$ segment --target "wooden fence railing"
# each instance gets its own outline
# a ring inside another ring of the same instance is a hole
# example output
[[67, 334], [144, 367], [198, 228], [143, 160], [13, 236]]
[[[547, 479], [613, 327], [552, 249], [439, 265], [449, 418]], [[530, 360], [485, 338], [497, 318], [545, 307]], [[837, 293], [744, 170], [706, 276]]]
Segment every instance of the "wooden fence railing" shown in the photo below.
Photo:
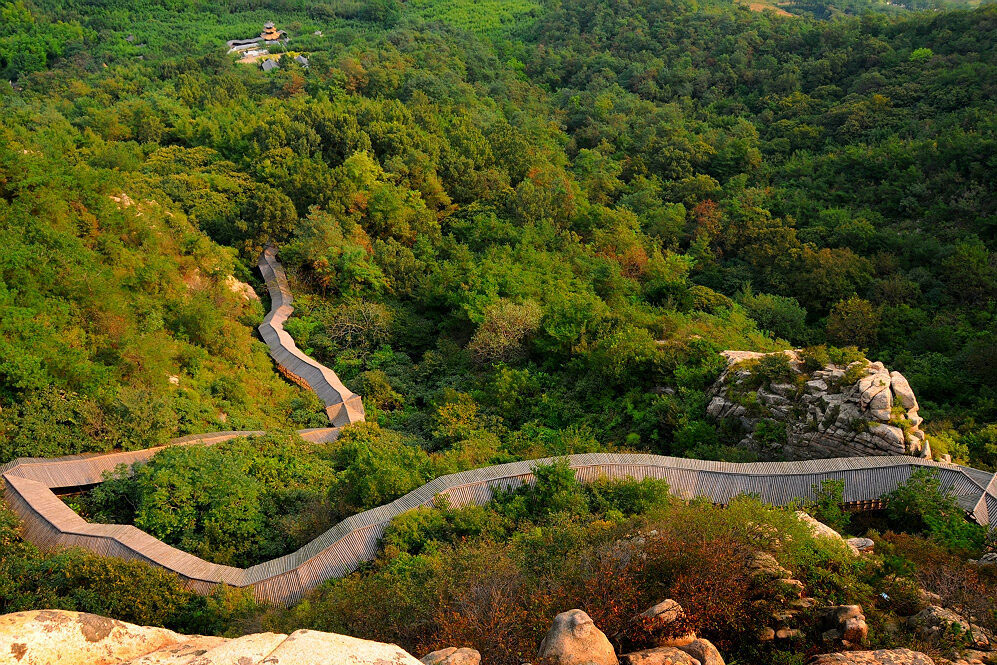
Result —
[[325, 405], [330, 420], [334, 426], [341, 427], [352, 423], [365, 421], [365, 414], [361, 398], [347, 388], [333, 371], [303, 353], [284, 329], [283, 325], [293, 311], [291, 293], [283, 266], [277, 261], [275, 248], [269, 245], [261, 254], [258, 265], [263, 275], [271, 300], [271, 308], [258, 329], [276, 363], [289, 378], [315, 392]]
[[[163, 543], [131, 525], [92, 524], [82, 518], [57, 497], [57, 491], [95, 485], [120, 464], [132, 464], [150, 459], [161, 447], [147, 450], [49, 459], [18, 459], [0, 467], [6, 501], [23, 521], [25, 538], [45, 549], [80, 547], [102, 555], [143, 560], [176, 573], [192, 589], [204, 593], [219, 584], [250, 588], [260, 601], [288, 605], [327, 579], [342, 576], [375, 557], [381, 535], [393, 518], [413, 508], [432, 505], [441, 495], [453, 506], [487, 503], [497, 488], [508, 489], [534, 482], [533, 467], [555, 459], [524, 461], [460, 472], [438, 478], [385, 505], [349, 517], [293, 553], [245, 569], [211, 563]], [[907, 480], [916, 468], [934, 468], [944, 488], [981, 524], [997, 524], [997, 476], [978, 470], [906, 456], [826, 459], [794, 462], [728, 463], [640, 454], [591, 453], [566, 457], [580, 481], [587, 482], [599, 477], [667, 480], [673, 493], [683, 498], [706, 497], [721, 505], [742, 494], [753, 494], [774, 505], [787, 505], [795, 499], [813, 499], [813, 488], [826, 479], [845, 480], [844, 502], [869, 506]], [[345, 424], [364, 419], [358, 397], [343, 386], [334, 373], [302, 354], [281, 326], [290, 311], [290, 296], [283, 270], [269, 247], [260, 262], [274, 303], [261, 330], [276, 361], [315, 390], [326, 401], [333, 424]], [[262, 434], [258, 432], [219, 432], [176, 439], [171, 445], [211, 444], [242, 435]], [[337, 437], [339, 428], [301, 430], [302, 437], [315, 441]]]
[[[154, 450], [69, 459], [15, 461], [3, 469], [6, 501], [23, 519], [26, 538], [44, 549], [78, 546], [103, 555], [143, 560], [173, 571], [193, 589], [205, 593], [218, 583], [251, 588], [260, 601], [288, 605], [328, 578], [342, 576], [375, 557], [380, 537], [393, 518], [415, 507], [431, 505], [443, 495], [452, 506], [487, 503], [496, 488], [510, 489], [534, 481], [533, 466], [555, 459], [524, 461], [461, 472], [436, 479], [390, 503], [347, 518], [295, 552], [246, 569], [213, 564], [161, 542], [131, 525], [88, 524], [52, 491], [102, 482], [104, 470], [150, 457]], [[845, 503], [872, 502], [906, 481], [916, 467], [934, 468], [944, 488], [954, 494], [962, 506], [982, 524], [997, 523], [997, 497], [993, 493], [993, 476], [986, 477], [965, 468], [904, 456], [824, 459], [799, 462], [734, 464], [639, 454], [595, 454], [569, 455], [568, 461], [582, 482], [600, 477], [657, 478], [668, 482], [673, 492], [680, 497], [707, 497], [721, 505], [741, 494], [754, 494], [770, 504], [785, 505], [796, 499], [813, 499], [813, 488], [827, 478], [845, 480]]]

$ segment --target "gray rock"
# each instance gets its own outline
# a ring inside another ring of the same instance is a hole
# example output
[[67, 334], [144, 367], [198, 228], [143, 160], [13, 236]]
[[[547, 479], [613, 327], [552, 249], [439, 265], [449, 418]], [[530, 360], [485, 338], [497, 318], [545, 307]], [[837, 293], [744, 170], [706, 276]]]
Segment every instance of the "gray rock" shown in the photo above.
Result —
[[994, 636], [979, 625], [972, 624], [965, 618], [952, 610], [936, 605], [931, 605], [908, 619], [908, 625], [924, 637], [929, 638], [935, 638], [953, 630], [967, 635], [974, 646], [989, 648], [994, 641]]
[[858, 552], [873, 552], [875, 543], [874, 541], [868, 538], [850, 538], [845, 541]]
[[[792, 382], [761, 386], [756, 393], [758, 409], [746, 410], [738, 393], [747, 391], [750, 386], [751, 362], [765, 354], [746, 352], [723, 352], [730, 365], [711, 390], [707, 412], [710, 418], [736, 423], [743, 433], [740, 445], [768, 456], [790, 459], [807, 459], [828, 457], [911, 454], [930, 457], [930, 447], [920, 426], [923, 422], [917, 411], [916, 402], [903, 376], [887, 371], [882, 364], [856, 361], [847, 368], [829, 365], [808, 375], [804, 374], [798, 352], [786, 351], [792, 365], [806, 389], [798, 392]], [[761, 419], [779, 422], [786, 426], [786, 441], [767, 441], [763, 444], [755, 439], [754, 433]], [[895, 402], [902, 405], [912, 425], [906, 432], [890, 423]], [[861, 377], [853, 384], [841, 385], [845, 372], [860, 370]], [[912, 437], [924, 443], [914, 446]]]
[[918, 403], [912, 389], [904, 376], [896, 371], [890, 372], [891, 385], [891, 389], [897, 400], [906, 410], [918, 410]]

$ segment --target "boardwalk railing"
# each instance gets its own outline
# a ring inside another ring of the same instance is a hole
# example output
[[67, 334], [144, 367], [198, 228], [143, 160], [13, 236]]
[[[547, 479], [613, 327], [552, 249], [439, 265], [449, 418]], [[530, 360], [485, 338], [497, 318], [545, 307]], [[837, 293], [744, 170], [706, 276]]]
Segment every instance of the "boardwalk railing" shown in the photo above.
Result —
[[[517, 462], [442, 476], [388, 504], [349, 517], [293, 553], [245, 569], [211, 563], [163, 543], [132, 525], [91, 524], [66, 505], [55, 492], [97, 485], [119, 465], [146, 461], [163, 447], [139, 451], [45, 459], [18, 459], [0, 467], [6, 501], [23, 522], [25, 538], [44, 549], [80, 547], [102, 555], [142, 560], [176, 573], [190, 588], [205, 594], [218, 584], [250, 588], [260, 601], [288, 605], [327, 579], [343, 576], [375, 557], [381, 535], [393, 518], [416, 507], [433, 505], [438, 497], [445, 497], [451, 506], [484, 505], [498, 488], [506, 490], [535, 482], [533, 468], [556, 458]], [[585, 482], [600, 477], [666, 480], [675, 494], [683, 498], [704, 497], [723, 505], [740, 494], [754, 494], [770, 504], [785, 505], [796, 499], [813, 499], [813, 487], [828, 479], [844, 480], [844, 502], [871, 505], [907, 480], [916, 468], [934, 468], [943, 486], [981, 524], [997, 524], [997, 476], [982, 471], [905, 456], [844, 458], [778, 463], [725, 463], [641, 454], [592, 454], [567, 457], [579, 480]], [[272, 355], [285, 372], [319, 393], [335, 426], [364, 420], [360, 398], [345, 388], [333, 372], [301, 353], [282, 326], [292, 310], [287, 280], [270, 247], [259, 260], [272, 298], [272, 308], [260, 329]], [[218, 432], [175, 439], [170, 445], [208, 445], [243, 435], [257, 435], [263, 432]], [[339, 427], [299, 431], [310, 441], [329, 441], [338, 435]]]
[[293, 311], [291, 293], [283, 266], [276, 260], [276, 249], [269, 245], [260, 256], [258, 266], [262, 273], [271, 299], [271, 308], [258, 329], [273, 358], [282, 371], [293, 380], [316, 393], [326, 406], [326, 413], [334, 426], [341, 427], [352, 423], [364, 421], [365, 415], [361, 397], [349, 390], [332, 370], [319, 363], [302, 352], [283, 326]]
[[[218, 583], [250, 588], [259, 600], [276, 604], [291, 604], [326, 579], [343, 576], [375, 557], [381, 535], [393, 518], [415, 507], [433, 505], [437, 497], [445, 497], [451, 506], [481, 505], [490, 500], [496, 488], [509, 489], [534, 482], [533, 466], [555, 460], [522, 461], [442, 476], [388, 504], [348, 517], [294, 553], [245, 569], [211, 563], [170, 546], [130, 525], [90, 524], [61, 501], [52, 490], [100, 483], [105, 470], [146, 457], [155, 450], [90, 457], [46, 460], [18, 460], [3, 468], [6, 501], [24, 521], [25, 537], [42, 548], [80, 547], [104, 555], [143, 560], [175, 572], [190, 587], [205, 594]], [[723, 505], [740, 494], [754, 494], [774, 505], [785, 505], [796, 499], [813, 499], [813, 487], [830, 478], [845, 481], [843, 500], [848, 503], [870, 502], [904, 483], [916, 468], [933, 468], [944, 486], [979, 523], [997, 523], [997, 498], [993, 474], [906, 456], [825, 459], [797, 462], [735, 464], [640, 454], [594, 454], [570, 455], [568, 461], [582, 482], [601, 477], [666, 479], [675, 494], [683, 498], [704, 497]]]

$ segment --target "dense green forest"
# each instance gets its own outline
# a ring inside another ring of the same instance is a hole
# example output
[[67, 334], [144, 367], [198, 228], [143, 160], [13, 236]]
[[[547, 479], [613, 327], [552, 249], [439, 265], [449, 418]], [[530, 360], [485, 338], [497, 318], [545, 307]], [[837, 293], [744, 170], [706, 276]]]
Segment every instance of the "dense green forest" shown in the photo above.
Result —
[[[628, 450], [726, 460], [754, 459], [705, 416], [706, 391], [723, 367], [719, 351], [850, 345], [904, 373], [918, 396], [934, 450], [982, 468], [997, 469], [997, 5], [800, 1], [759, 12], [725, 0], [603, 0], [246, 2], [3, 0], [0, 14], [0, 460], [151, 446], [193, 432], [267, 429], [272, 435], [205, 448], [174, 449], [70, 502], [88, 518], [131, 523], [204, 558], [241, 567], [291, 551], [346, 515], [385, 503], [441, 474], [513, 460], [594, 451]], [[239, 593], [198, 599], [155, 570], [75, 553], [43, 555], [20, 540], [10, 515], [0, 515], [0, 608], [72, 607], [202, 632], [238, 631], [242, 621], [360, 631], [420, 649], [489, 634], [453, 601], [454, 584], [490, 566], [536, 601], [504, 618], [522, 627], [502, 638], [509, 654], [526, 648], [560, 600], [593, 588], [599, 570], [586, 568], [541, 599], [559, 565], [581, 550], [590, 559], [634, 528], [699, 529], [731, 547], [747, 546], [742, 519], [794, 529], [785, 514], [748, 502], [735, 511], [661, 503], [661, 487], [581, 487], [551, 471], [551, 497], [508, 496], [489, 508], [416, 514], [395, 526], [377, 563], [286, 612], [259, 608]], [[255, 264], [265, 244], [277, 243], [295, 294], [296, 313], [285, 326], [305, 352], [331, 367], [364, 401], [368, 419], [329, 444], [307, 444], [290, 430], [327, 424], [317, 398], [280, 378], [254, 330], [268, 305]], [[885, 534], [886, 572], [856, 568], [802, 536], [784, 563], [809, 574], [828, 600], [876, 605], [872, 586], [918, 576], [918, 548], [957, 570], [983, 537], [921, 507], [915, 535]], [[290, 34], [286, 50], [308, 55], [307, 68], [286, 57], [275, 72], [234, 61], [224, 41], [257, 34], [266, 19]], [[413, 601], [395, 616], [365, 615], [358, 599], [396, 591]], [[702, 581], [693, 570], [663, 564], [678, 596]], [[645, 601], [654, 566], [630, 574], [632, 605]], [[748, 611], [734, 605], [705, 631], [718, 639]], [[152, 603], [132, 608], [122, 580], [135, 575]]]

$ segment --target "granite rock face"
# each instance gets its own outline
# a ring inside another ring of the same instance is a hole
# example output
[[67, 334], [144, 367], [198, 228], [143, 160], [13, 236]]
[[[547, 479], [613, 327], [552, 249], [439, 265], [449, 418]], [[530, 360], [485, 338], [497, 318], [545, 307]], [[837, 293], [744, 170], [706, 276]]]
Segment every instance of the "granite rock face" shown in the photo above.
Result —
[[866, 651], [856, 651], [818, 655], [810, 660], [809, 665], [934, 665], [934, 661], [926, 654], [905, 649], [894, 649], [890, 650]]
[[429, 653], [420, 660], [426, 665], [479, 665], [481, 661], [481, 655], [477, 650], [467, 647], [449, 647]]
[[0, 615], [0, 662], [21, 665], [280, 665], [284, 663], [298, 665], [423, 665], [418, 660], [397, 646], [319, 631], [300, 630], [291, 634], [257, 633], [233, 639], [185, 635], [161, 628], [139, 626], [96, 615], [62, 610], [37, 610]]
[[578, 609], [573, 609], [557, 615], [550, 630], [540, 645], [538, 656], [539, 661], [556, 665], [617, 665], [619, 661], [612, 645], [604, 633], [596, 627], [587, 613]]
[[790, 459], [911, 454], [918, 457], [931, 458], [927, 435], [919, 428], [923, 421], [918, 413], [919, 406], [907, 380], [900, 373], [889, 371], [882, 363], [856, 360], [845, 366], [828, 363], [818, 369], [809, 369], [803, 351], [782, 351], [788, 361], [788, 372], [774, 379], [763, 378], [765, 373], [761, 366], [770, 354], [740, 351], [725, 351], [728, 367], [712, 388], [707, 411], [709, 416], [740, 433], [740, 445], [768, 456]]

